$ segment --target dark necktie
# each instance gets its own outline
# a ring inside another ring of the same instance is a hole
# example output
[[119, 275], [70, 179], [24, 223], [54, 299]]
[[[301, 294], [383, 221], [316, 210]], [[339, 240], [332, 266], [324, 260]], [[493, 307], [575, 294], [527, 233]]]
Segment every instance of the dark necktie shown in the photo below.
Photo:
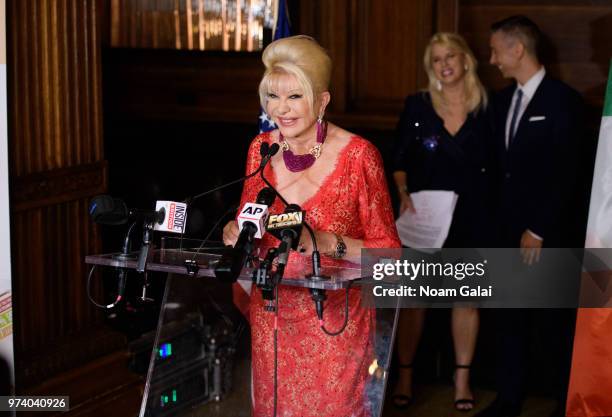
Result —
[[515, 135], [518, 122], [518, 117], [521, 105], [522, 94], [522, 90], [519, 88], [516, 93], [516, 98], [511, 119], [508, 144], [511, 143]]

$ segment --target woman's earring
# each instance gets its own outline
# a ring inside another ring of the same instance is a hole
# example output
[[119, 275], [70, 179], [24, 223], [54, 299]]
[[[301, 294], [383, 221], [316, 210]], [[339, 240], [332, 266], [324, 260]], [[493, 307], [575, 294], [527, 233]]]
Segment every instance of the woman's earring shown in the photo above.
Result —
[[438, 91], [442, 91], [442, 86], [441, 81], [437, 79], [436, 82], [436, 88]]
[[467, 71], [468, 71], [468, 67], [469, 68], [467, 64], [464, 65], [464, 70]]

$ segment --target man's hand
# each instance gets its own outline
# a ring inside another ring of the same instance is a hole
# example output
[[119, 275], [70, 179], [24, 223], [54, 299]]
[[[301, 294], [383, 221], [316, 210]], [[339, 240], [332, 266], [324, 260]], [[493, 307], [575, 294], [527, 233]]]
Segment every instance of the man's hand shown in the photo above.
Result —
[[523, 258], [523, 262], [530, 265], [539, 261], [540, 254], [542, 246], [543, 240], [535, 237], [529, 230], [525, 230], [522, 235], [520, 245], [521, 254]]

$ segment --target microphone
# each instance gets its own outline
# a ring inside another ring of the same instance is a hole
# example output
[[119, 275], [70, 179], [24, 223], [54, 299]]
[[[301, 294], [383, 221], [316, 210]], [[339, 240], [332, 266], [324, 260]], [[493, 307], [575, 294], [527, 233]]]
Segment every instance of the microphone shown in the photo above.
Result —
[[[263, 142], [261, 149], [260, 147], [260, 152], [262, 156], [262, 160], [260, 164], [260, 169], [262, 170], [272, 157], [279, 151], [280, 147], [279, 143], [274, 143], [271, 145], [264, 147], [264, 145], [268, 145], [267, 142]], [[266, 149], [267, 151], [265, 155], [264, 156], [263, 150]]]
[[270, 215], [266, 230], [282, 241], [276, 250], [276, 255], [278, 258], [278, 264], [272, 281], [274, 286], [280, 282], [284, 274], [285, 268], [288, 262], [289, 255], [291, 249], [297, 249], [301, 233], [302, 227], [304, 224], [304, 213], [298, 205], [294, 204], [290, 204], [285, 209], [284, 213], [277, 215]]
[[[303, 221], [303, 225], [307, 230], [310, 236], [313, 245], [312, 260], [312, 266], [313, 270], [312, 275], [308, 276], [309, 280], [316, 281], [328, 280], [331, 277], [326, 276], [321, 273], [321, 260], [316, 238], [313, 230], [311, 226], [305, 221]], [[273, 190], [286, 207], [290, 206], [286, 199], [281, 195], [265, 177], [263, 171], [261, 171], [260, 176], [262, 180], [267, 186]], [[271, 150], [277, 144], [276, 143], [271, 146]], [[279, 151], [277, 148], [275, 152]]]
[[238, 216], [238, 221], [240, 232], [239, 236], [233, 248], [224, 254], [215, 267], [215, 276], [221, 280], [227, 282], [235, 282], [248, 258], [251, 254], [253, 249], [254, 238], [261, 238], [265, 232], [265, 227], [268, 216], [268, 208], [273, 202], [276, 196], [274, 191], [266, 187], [260, 191], [257, 197], [257, 203], [246, 203]]
[[144, 222], [142, 244], [138, 257], [136, 268], [136, 272], [145, 272], [151, 240], [150, 230], [161, 231], [183, 234], [185, 226], [187, 204], [182, 202], [164, 201], [156, 201], [156, 211], [135, 211], [134, 214]]
[[269, 216], [266, 230], [282, 241], [278, 248], [278, 260], [279, 266], [287, 264], [290, 249], [296, 250], [304, 223], [304, 213], [298, 205], [294, 204], [289, 204], [285, 209], [284, 213], [276, 215]]
[[187, 205], [185, 203], [169, 201], [157, 201], [155, 210], [128, 209], [123, 200], [106, 195], [100, 195], [93, 198], [90, 204], [89, 212], [94, 222], [105, 225], [118, 225], [125, 224], [128, 220], [137, 221], [141, 221], [147, 224], [153, 224], [156, 231], [163, 231], [177, 233], [183, 233], [185, 226]]
[[265, 142], [262, 142], [260, 146], [260, 154], [262, 157], [262, 158], [266, 156], [268, 154], [269, 150], [269, 143]]
[[113, 225], [125, 224], [130, 219], [135, 221], [129, 229], [125, 239], [122, 253], [116, 257], [120, 259], [126, 259], [129, 246], [130, 234], [135, 223], [140, 222], [144, 223], [142, 245], [137, 260], [136, 271], [141, 272], [145, 271], [151, 241], [150, 236], [150, 230], [162, 231], [182, 234], [184, 232], [186, 216], [186, 203], [167, 201], [156, 201], [156, 211], [148, 210], [128, 210], [124, 201], [105, 195], [95, 197], [92, 201], [89, 212], [95, 222], [100, 224]]
[[154, 230], [159, 231], [184, 234], [187, 216], [187, 204], [182, 202], [166, 201], [156, 201], [156, 207], [157, 221], [155, 221]]
[[[269, 188], [267, 187], [260, 191], [257, 197], [257, 203], [246, 203], [237, 218], [239, 230], [241, 230], [245, 227], [250, 227], [255, 226], [254, 238], [261, 239], [266, 230], [266, 223], [269, 215], [268, 208], [272, 203], [277, 195]], [[247, 226], [248, 223], [252, 224]]]

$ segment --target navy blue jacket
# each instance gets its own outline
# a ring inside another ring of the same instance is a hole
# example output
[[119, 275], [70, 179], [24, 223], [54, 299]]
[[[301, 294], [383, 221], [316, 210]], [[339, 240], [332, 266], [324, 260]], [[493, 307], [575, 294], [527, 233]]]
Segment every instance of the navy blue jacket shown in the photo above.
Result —
[[571, 234], [567, 226], [572, 214], [572, 198], [576, 195], [581, 137], [583, 133], [583, 105], [579, 94], [561, 81], [545, 76], [528, 105], [518, 125], [515, 136], [507, 150], [505, 143], [505, 128], [507, 116], [516, 85], [510, 86], [498, 93], [493, 101], [496, 123], [496, 148], [500, 164], [499, 191], [500, 208], [498, 221], [500, 228], [501, 246], [518, 247], [522, 233], [527, 229], [544, 238], [544, 247], [562, 247], [568, 243], [566, 238]]
[[406, 172], [409, 192], [416, 192], [422, 190], [446, 190], [456, 192], [459, 196], [448, 237], [444, 247], [485, 247], [490, 245], [490, 239], [493, 235], [490, 225], [492, 209], [492, 188], [495, 168], [492, 158], [494, 141], [489, 114], [484, 110], [470, 113], [461, 129], [453, 136], [445, 129], [443, 120], [438, 116], [433, 107], [429, 93], [419, 93], [407, 97], [398, 125], [396, 146], [394, 156], [394, 170]]

